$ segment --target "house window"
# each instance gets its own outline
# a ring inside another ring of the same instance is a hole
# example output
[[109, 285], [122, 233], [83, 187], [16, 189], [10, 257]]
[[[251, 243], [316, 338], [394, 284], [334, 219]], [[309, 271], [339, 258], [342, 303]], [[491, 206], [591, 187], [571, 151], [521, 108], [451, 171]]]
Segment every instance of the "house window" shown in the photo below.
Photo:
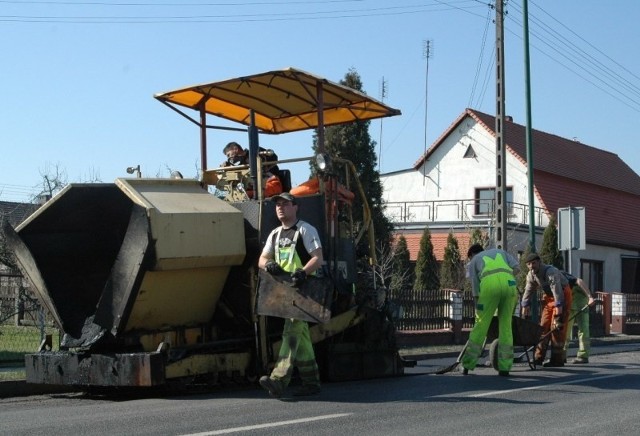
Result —
[[626, 293], [633, 293], [640, 294], [640, 257], [630, 256], [622, 256], [621, 292]]
[[[495, 187], [493, 188], [475, 188], [475, 215], [488, 215], [494, 211], [495, 207]], [[513, 193], [512, 188], [506, 188], [506, 202], [508, 209], [508, 213], [511, 214], [513, 206]]]
[[595, 260], [581, 259], [580, 277], [587, 283], [587, 285], [592, 292], [603, 291], [603, 271], [604, 262]]

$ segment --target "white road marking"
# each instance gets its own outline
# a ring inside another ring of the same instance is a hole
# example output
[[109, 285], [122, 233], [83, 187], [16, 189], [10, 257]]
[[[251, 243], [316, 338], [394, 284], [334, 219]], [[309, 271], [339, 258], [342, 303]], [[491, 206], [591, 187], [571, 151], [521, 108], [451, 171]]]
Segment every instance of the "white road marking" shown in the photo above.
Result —
[[488, 392], [477, 394], [469, 395], [469, 397], [474, 398], [504, 394], [514, 392], [546, 388], [547, 387], [557, 385], [573, 384], [616, 377], [621, 376], [617, 374], [613, 374], [615, 375], [610, 375], [594, 377], [583, 379], [576, 379], [568, 381], [564, 381], [555, 383], [549, 383], [541, 385], [521, 388], [497, 391]]
[[337, 414], [325, 415], [313, 417], [284, 421], [269, 423], [247, 426], [231, 428], [207, 432], [189, 434], [181, 436], [205, 436], [225, 434], [266, 428], [282, 426], [296, 424], [343, 417], [352, 415], [352, 413], [343, 413]]

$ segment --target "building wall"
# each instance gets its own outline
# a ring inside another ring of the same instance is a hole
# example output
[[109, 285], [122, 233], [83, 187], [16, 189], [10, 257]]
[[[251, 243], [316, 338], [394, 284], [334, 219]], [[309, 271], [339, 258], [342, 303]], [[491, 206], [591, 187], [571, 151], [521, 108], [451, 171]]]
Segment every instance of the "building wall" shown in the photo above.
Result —
[[[495, 186], [495, 139], [493, 135], [468, 116], [445, 138], [419, 170], [412, 169], [381, 175], [381, 180], [384, 189], [383, 198], [388, 205], [386, 212], [399, 231], [410, 228], [415, 232], [425, 225], [429, 225], [433, 232], [447, 232], [450, 228], [459, 233], [468, 230], [471, 221], [487, 229], [487, 216], [473, 215], [475, 188], [489, 188]], [[610, 247], [588, 244], [586, 251], [572, 251], [572, 272], [580, 275], [580, 259], [603, 261], [603, 289], [592, 289], [592, 291], [616, 291], [620, 289], [622, 255], [637, 255], [637, 252]], [[510, 216], [507, 231], [507, 249], [515, 255], [524, 252], [529, 242], [528, 208], [515, 206]], [[526, 163], [521, 161], [507, 150], [506, 169], [506, 186], [512, 188], [514, 204], [528, 205], [528, 180]], [[536, 246], [539, 251], [542, 244], [542, 231], [548, 224], [548, 217], [542, 213], [541, 217], [536, 216]], [[413, 202], [403, 213], [402, 219], [398, 202]], [[464, 158], [469, 146], [473, 147], [476, 157]], [[534, 206], [540, 208], [544, 206], [535, 195]]]
[[[410, 221], [417, 222], [472, 220], [486, 221], [488, 217], [474, 215], [474, 197], [476, 188], [490, 188], [495, 186], [496, 180], [495, 138], [483, 127], [468, 116], [450, 135], [445, 138], [418, 170], [410, 170], [380, 175], [384, 190], [383, 197], [386, 203], [407, 202], [425, 202], [421, 204], [412, 204], [409, 215]], [[528, 204], [528, 182], [526, 165], [507, 151], [506, 166], [506, 185], [513, 191], [513, 202], [522, 205]], [[522, 223], [528, 222], [528, 211], [522, 207], [514, 207], [511, 221]], [[392, 204], [387, 207], [387, 214], [394, 221], [399, 221], [401, 205]], [[469, 146], [473, 147], [476, 157], [464, 158]], [[542, 207], [536, 197], [533, 206]], [[460, 200], [467, 200], [464, 204], [452, 202]], [[549, 222], [545, 219], [544, 226]]]
[[[587, 259], [593, 261], [599, 261], [603, 262], [603, 289], [591, 289], [592, 292], [600, 291], [603, 292], [620, 292], [621, 285], [622, 255], [637, 256], [638, 252], [610, 247], [587, 244], [586, 250], [575, 250], [571, 251], [571, 272], [577, 276], [581, 275], [580, 267], [582, 259]], [[564, 265], [568, 269], [569, 265]]]

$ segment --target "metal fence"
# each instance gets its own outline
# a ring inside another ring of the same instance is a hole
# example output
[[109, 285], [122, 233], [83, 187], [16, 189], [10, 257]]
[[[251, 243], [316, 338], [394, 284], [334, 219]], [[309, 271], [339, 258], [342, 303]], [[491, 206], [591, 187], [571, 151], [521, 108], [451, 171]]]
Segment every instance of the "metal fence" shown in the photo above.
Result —
[[[452, 316], [453, 292], [462, 295], [462, 329], [471, 329], [475, 322], [475, 313], [474, 300], [471, 291], [461, 291], [444, 289], [431, 291], [404, 290], [399, 292], [391, 292], [389, 298], [396, 329], [400, 331], [421, 331], [454, 329], [454, 320]], [[605, 335], [605, 322], [608, 318], [605, 313], [604, 293], [596, 293], [594, 306], [590, 307], [590, 332], [592, 337], [601, 337]], [[640, 295], [629, 295], [627, 301], [627, 319], [640, 319]], [[538, 292], [539, 307], [543, 306], [543, 292]], [[519, 303], [514, 312], [519, 314]]]
[[626, 323], [640, 323], [640, 294], [626, 294]]
[[26, 286], [22, 277], [16, 274], [0, 274], [0, 363], [15, 362], [24, 362], [24, 354], [37, 351], [40, 345], [47, 335], [52, 335], [53, 344], [59, 343], [59, 334], [58, 329], [54, 327], [51, 318]]

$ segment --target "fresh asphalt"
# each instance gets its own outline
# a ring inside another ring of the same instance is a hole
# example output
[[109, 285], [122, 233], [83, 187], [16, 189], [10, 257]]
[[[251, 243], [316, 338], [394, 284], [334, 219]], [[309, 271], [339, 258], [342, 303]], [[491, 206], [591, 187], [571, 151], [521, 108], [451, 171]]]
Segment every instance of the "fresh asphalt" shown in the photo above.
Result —
[[[405, 369], [405, 375], [418, 375], [435, 374], [439, 371], [453, 367], [464, 345], [443, 345], [441, 346], [434, 346], [406, 348], [400, 350], [400, 354], [407, 365]], [[26, 383], [26, 380], [13, 380], [9, 381], [0, 381], [0, 398], [4, 398], [37, 395], [43, 395], [79, 391], [80, 389], [72, 387], [47, 385]], [[605, 337], [591, 338], [591, 354], [595, 355], [637, 350], [640, 350], [640, 335], [633, 335], [616, 334]], [[527, 368], [526, 356], [524, 354], [526, 347], [516, 347], [514, 351], [516, 356], [522, 355], [522, 363], [516, 364]], [[577, 344], [575, 340], [568, 351], [568, 359], [570, 363], [577, 350]], [[486, 350], [479, 364], [489, 366]], [[23, 369], [23, 367], [1, 369], [5, 371], [14, 371]]]

